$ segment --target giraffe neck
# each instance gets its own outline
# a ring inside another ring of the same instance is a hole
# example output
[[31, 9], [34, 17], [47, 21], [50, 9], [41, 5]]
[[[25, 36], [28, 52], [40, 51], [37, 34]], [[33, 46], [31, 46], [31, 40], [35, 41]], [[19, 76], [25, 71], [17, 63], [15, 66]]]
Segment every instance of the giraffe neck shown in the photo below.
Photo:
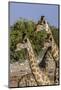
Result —
[[[35, 56], [30, 42], [28, 38], [27, 40], [27, 48], [28, 54], [29, 62], [31, 69], [32, 72], [35, 78], [35, 80], [36, 80], [38, 85], [45, 85], [50, 84], [50, 80], [49, 79], [47, 75], [46, 77], [46, 73], [45, 75], [38, 66], [38, 64], [37, 64]], [[46, 81], [47, 79], [47, 83]]]
[[[55, 83], [56, 83], [60, 82], [58, 80], [59, 76], [58, 78], [59, 74], [59, 68], [58, 70], [59, 66], [58, 68], [59, 64], [59, 50], [57, 44], [56, 44], [54, 39], [50, 28], [48, 27], [47, 31], [46, 29], [48, 35], [49, 33], [50, 35], [49, 39], [52, 38], [51, 40], [53, 40], [49, 42], [51, 42], [51, 51], [50, 49], [51, 53], [51, 54], [55, 62], [55, 66], [56, 66], [54, 79]], [[57, 75], [56, 76], [56, 74], [57, 74]]]
[[58, 61], [59, 57], [58, 59], [59, 55], [58, 52], [59, 54], [59, 52], [57, 44], [56, 44], [52, 34], [51, 30], [48, 25], [47, 23], [46, 25], [46, 30], [47, 34], [50, 34], [49, 39], [51, 39], [51, 48], [52, 46], [51, 51], [52, 55], [55, 61]]

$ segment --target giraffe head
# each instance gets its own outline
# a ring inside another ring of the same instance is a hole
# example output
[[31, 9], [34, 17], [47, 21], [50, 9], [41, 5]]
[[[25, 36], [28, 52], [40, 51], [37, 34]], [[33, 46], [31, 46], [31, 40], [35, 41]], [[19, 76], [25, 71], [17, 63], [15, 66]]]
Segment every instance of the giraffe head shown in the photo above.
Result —
[[45, 16], [41, 16], [40, 20], [40, 24], [45, 24]]
[[16, 46], [16, 50], [14, 51], [20, 51], [22, 49], [27, 48], [27, 40], [25, 32], [24, 34], [23, 32], [22, 43], [18, 43]]
[[40, 20], [39, 20], [37, 25], [36, 28], [36, 32], [43, 30], [46, 30], [47, 31], [48, 26], [47, 22], [45, 18], [45, 16], [41, 16]]

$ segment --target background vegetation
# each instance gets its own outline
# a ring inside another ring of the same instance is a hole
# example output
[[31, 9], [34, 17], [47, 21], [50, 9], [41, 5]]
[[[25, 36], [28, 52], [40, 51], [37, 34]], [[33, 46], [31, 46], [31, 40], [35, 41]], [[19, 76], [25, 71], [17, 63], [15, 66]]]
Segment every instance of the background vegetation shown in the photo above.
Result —
[[[9, 45], [10, 43], [10, 61], [11, 63], [14, 62], [18, 61], [23, 62], [25, 59], [26, 61], [27, 55], [26, 49], [22, 49], [21, 51], [15, 52], [16, 47], [17, 43], [18, 43], [22, 42], [23, 38], [22, 40], [23, 36], [23, 33], [26, 33], [27, 37], [29, 38], [33, 48], [35, 55], [38, 56], [42, 49], [43, 45], [44, 42], [47, 35], [45, 30], [41, 31], [42, 32], [35, 33], [35, 29], [36, 25], [34, 21], [27, 20], [23, 19], [21, 19], [18, 21], [12, 26], [11, 25], [9, 33], [10, 35], [9, 36], [10, 40]], [[52, 26], [50, 26], [53, 34], [53, 36], [58, 46], [58, 29]]]

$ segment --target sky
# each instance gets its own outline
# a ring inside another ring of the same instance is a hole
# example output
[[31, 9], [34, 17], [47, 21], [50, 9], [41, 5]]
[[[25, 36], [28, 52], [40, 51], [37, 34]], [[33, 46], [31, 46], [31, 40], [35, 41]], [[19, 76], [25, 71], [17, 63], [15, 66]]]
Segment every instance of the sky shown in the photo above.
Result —
[[10, 25], [12, 25], [18, 20], [19, 20], [20, 17], [25, 18], [23, 19], [33, 20], [37, 22], [43, 14], [45, 16], [47, 21], [52, 25], [56, 27], [58, 27], [58, 5], [54, 5], [42, 4], [37, 4], [23, 3], [18, 3], [10, 2], [10, 7], [9, 5], [10, 11], [9, 12], [10, 16], [9, 14], [10, 18], [9, 16], [10, 20]]

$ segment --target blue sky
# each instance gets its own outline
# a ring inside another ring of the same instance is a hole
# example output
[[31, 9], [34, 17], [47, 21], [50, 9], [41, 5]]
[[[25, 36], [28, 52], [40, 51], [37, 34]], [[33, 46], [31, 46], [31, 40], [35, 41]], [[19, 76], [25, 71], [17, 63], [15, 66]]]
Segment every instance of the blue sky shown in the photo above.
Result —
[[11, 2], [10, 5], [10, 25], [12, 25], [18, 20], [19, 20], [20, 17], [27, 19], [30, 19], [28, 20], [33, 19], [34, 21], [38, 21], [39, 20], [41, 15], [44, 15], [45, 16], [47, 20], [50, 24], [55, 26], [58, 27], [58, 6], [57, 5], [53, 5], [39, 4], [35, 4], [21, 3], [17, 3]]

